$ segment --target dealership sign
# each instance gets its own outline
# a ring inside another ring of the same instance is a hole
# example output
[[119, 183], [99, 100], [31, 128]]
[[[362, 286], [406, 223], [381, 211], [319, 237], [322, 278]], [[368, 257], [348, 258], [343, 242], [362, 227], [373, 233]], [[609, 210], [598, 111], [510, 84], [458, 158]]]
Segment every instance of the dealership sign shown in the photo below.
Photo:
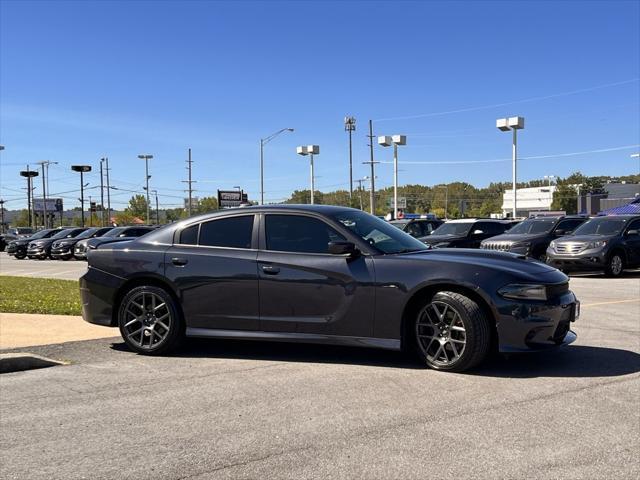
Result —
[[[63, 211], [63, 198], [46, 198], [46, 212], [59, 212]], [[45, 208], [44, 199], [40, 198], [33, 198], [33, 208], [34, 212], [44, 212]]]
[[242, 192], [243, 191], [235, 190], [228, 191], [222, 190], [218, 190], [218, 202], [219, 208], [231, 208], [238, 207], [242, 204], [248, 202], [247, 194]]

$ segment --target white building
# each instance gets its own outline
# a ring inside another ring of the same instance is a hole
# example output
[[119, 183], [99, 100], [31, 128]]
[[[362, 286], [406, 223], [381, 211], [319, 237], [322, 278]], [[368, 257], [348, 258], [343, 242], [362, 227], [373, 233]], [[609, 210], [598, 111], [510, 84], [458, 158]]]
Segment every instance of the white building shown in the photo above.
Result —
[[[540, 187], [526, 188], [517, 190], [517, 200], [516, 204], [518, 217], [528, 217], [530, 212], [547, 211], [551, 211], [551, 205], [553, 201], [553, 194], [557, 186], [544, 186]], [[513, 205], [513, 191], [510, 189], [504, 192], [503, 197], [502, 212], [504, 217], [511, 216]]]

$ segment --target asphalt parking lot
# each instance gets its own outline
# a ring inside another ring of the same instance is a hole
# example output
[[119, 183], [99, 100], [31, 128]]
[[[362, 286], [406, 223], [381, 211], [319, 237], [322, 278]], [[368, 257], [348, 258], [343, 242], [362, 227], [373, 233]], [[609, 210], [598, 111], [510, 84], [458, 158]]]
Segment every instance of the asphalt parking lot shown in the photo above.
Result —
[[199, 479], [208, 478], [526, 478], [637, 478], [640, 474], [640, 275], [632, 273], [616, 281], [597, 275], [572, 278], [572, 287], [582, 301], [582, 316], [574, 326], [579, 341], [553, 353], [497, 358], [470, 374], [448, 374], [425, 369], [400, 353], [335, 347], [223, 341], [191, 341], [172, 357], [144, 357], [129, 352], [119, 338], [28, 348], [31, 352], [72, 363], [68, 365], [0, 376], [0, 474], [6, 479], [135, 478]]
[[0, 275], [10, 275], [31, 277], [50, 278], [73, 280], [79, 279], [85, 272], [88, 264], [84, 261], [77, 261], [73, 259], [68, 261], [56, 260], [32, 260], [28, 259], [18, 260], [4, 252], [0, 252]]

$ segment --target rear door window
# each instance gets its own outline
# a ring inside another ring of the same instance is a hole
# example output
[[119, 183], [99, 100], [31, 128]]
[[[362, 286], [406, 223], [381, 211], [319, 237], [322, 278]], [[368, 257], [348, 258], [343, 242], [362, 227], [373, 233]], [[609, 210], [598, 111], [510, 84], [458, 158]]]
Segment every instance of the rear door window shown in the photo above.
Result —
[[201, 224], [199, 238], [199, 245], [204, 246], [251, 249], [254, 215], [246, 215], [209, 221]]
[[178, 244], [189, 245], [197, 245], [198, 241], [198, 236], [199, 228], [200, 224], [196, 224], [190, 226], [186, 228], [181, 231], [179, 240]]

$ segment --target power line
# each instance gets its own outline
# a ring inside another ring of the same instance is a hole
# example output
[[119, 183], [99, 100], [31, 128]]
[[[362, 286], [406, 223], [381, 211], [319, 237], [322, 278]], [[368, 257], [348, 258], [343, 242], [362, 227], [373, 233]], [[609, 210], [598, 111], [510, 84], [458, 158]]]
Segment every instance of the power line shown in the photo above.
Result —
[[513, 101], [473, 107], [469, 107], [446, 111], [434, 112], [404, 116], [392, 117], [376, 119], [376, 122], [414, 119], [441, 116], [452, 114], [469, 112], [495, 108], [526, 103], [573, 95], [627, 84], [637, 82], [640, 78], [635, 78], [627, 80], [606, 84], [565, 92], [541, 96], [527, 98]]

